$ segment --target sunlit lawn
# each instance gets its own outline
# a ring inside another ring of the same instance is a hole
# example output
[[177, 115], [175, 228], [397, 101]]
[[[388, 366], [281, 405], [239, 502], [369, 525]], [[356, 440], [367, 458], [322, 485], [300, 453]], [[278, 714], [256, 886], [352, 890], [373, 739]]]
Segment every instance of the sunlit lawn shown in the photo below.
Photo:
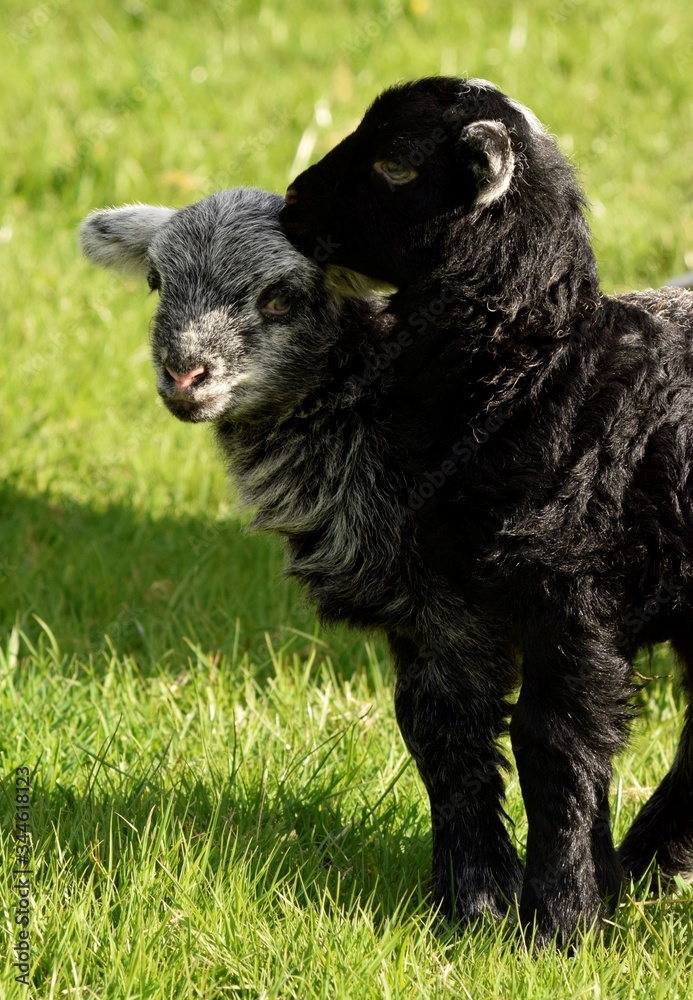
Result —
[[[691, 994], [693, 893], [674, 886], [650, 896], [642, 885], [624, 898], [607, 944], [591, 938], [576, 957], [550, 953], [533, 960], [524, 953], [513, 925], [484, 925], [454, 937], [434, 924], [426, 897], [431, 838], [425, 796], [396, 729], [385, 647], [379, 637], [320, 630], [295, 585], [282, 579], [282, 549], [274, 539], [247, 535], [207, 428], [179, 425], [157, 404], [146, 332], [154, 304], [141, 287], [92, 270], [78, 258], [73, 230], [92, 207], [136, 201], [181, 205], [220, 187], [247, 183], [281, 191], [295, 171], [324, 152], [353, 126], [374, 94], [395, 80], [440, 72], [488, 77], [535, 110], [578, 165], [592, 205], [592, 223], [605, 289], [646, 287], [693, 266], [693, 9], [676, 2], [613, 4], [584, 0], [472, 4], [415, 0], [410, 3], [175, 2], [55, 0], [34, 8], [6, 0], [0, 15], [0, 306], [3, 370], [0, 394], [0, 657], [3, 969], [0, 996], [23, 996], [12, 967], [17, 891], [12, 885], [15, 767], [32, 770], [31, 996], [121, 998], [371, 998], [504, 997], [685, 998]], [[619, 762], [613, 802], [619, 836], [671, 761], [682, 716], [670, 683], [647, 684], [631, 749]], [[521, 850], [526, 828], [517, 782], [510, 776], [508, 809]], [[665, 649], [640, 669], [665, 675], [673, 669]]]

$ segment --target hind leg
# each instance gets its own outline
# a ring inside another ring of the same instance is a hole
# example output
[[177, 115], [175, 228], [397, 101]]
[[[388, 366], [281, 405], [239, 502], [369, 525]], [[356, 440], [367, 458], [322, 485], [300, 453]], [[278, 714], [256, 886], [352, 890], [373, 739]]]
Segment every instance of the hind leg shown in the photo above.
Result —
[[693, 706], [690, 701], [693, 690], [693, 640], [687, 637], [673, 642], [684, 670], [684, 683], [689, 699], [684, 725], [675, 759], [669, 771], [650, 799], [643, 807], [628, 832], [618, 852], [625, 871], [635, 879], [640, 878], [654, 861], [665, 876], [681, 875], [685, 878], [693, 879]]
[[561, 946], [568, 945], [575, 932], [590, 926], [611, 910], [622, 883], [622, 871], [611, 839], [608, 800], [612, 756], [624, 746], [627, 728], [628, 664], [607, 645], [578, 635], [569, 636], [563, 648], [536, 643], [524, 653], [523, 685], [510, 722], [511, 738], [528, 819], [526, 870], [520, 904], [520, 919], [538, 946], [555, 940]]

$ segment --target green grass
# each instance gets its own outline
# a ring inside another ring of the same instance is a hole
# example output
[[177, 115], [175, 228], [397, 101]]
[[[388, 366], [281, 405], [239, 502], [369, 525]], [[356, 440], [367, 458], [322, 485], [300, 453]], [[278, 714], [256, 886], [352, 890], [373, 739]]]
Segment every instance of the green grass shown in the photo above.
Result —
[[[219, 187], [245, 183], [281, 190], [306, 154], [315, 159], [351, 128], [375, 93], [397, 79], [439, 72], [485, 76], [534, 109], [577, 163], [593, 208], [592, 224], [605, 289], [651, 286], [693, 265], [692, 10], [677, 2], [570, 0], [473, 4], [412, 0], [399, 7], [362, 0], [186, 3], [181, 0], [53, 0], [33, 7], [6, 0], [0, 14], [0, 306], [3, 370], [0, 410], [0, 736], [1, 996], [132, 998], [565, 998], [684, 998], [693, 976], [692, 890], [631, 891], [616, 914], [608, 945], [590, 938], [577, 956], [524, 954], [512, 923], [448, 935], [433, 924], [428, 908], [429, 824], [424, 794], [396, 729], [385, 650], [379, 638], [319, 629], [293, 584], [281, 579], [282, 553], [276, 540], [246, 534], [206, 427], [181, 426], [157, 405], [148, 356], [147, 327], [154, 305], [142, 288], [88, 268], [75, 252], [74, 227], [94, 207], [136, 200], [181, 205]], [[618, 763], [614, 800], [619, 837], [672, 758], [682, 709], [669, 684], [654, 680], [645, 690], [631, 749]], [[11, 966], [16, 892], [12, 886], [14, 769], [22, 764], [33, 769], [32, 989], [17, 986]], [[521, 849], [526, 829], [516, 780], [510, 776], [508, 807]], [[656, 674], [672, 670], [666, 649], [651, 664]]]

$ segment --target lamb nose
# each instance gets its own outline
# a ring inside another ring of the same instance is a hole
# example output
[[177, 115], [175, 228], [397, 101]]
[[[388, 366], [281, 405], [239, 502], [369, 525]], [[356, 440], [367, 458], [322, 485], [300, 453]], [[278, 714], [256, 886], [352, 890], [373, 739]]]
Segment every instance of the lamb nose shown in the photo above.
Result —
[[285, 196], [285, 204], [289, 205], [294, 204], [299, 200], [298, 192], [294, 187], [290, 186], [287, 190]]
[[205, 366], [200, 366], [184, 374], [178, 374], [166, 365], [166, 369], [176, 383], [176, 391], [184, 391], [190, 387], [198, 378], [206, 372]]

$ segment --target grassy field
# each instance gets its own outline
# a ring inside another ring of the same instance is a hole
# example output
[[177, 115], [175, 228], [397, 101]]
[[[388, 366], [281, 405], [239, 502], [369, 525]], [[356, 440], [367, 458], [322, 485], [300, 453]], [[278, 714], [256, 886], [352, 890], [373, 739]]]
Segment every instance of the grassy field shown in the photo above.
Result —
[[[689, 998], [693, 973], [693, 893], [684, 887], [649, 896], [643, 884], [624, 897], [606, 944], [591, 938], [578, 955], [526, 956], [511, 922], [450, 936], [432, 924], [427, 900], [430, 836], [425, 796], [396, 729], [385, 649], [378, 638], [320, 629], [295, 586], [282, 579], [282, 551], [276, 540], [246, 534], [207, 428], [180, 425], [158, 405], [148, 358], [147, 327], [155, 303], [142, 288], [88, 268], [76, 255], [74, 228], [91, 208], [138, 200], [179, 206], [221, 187], [247, 183], [282, 191], [291, 176], [348, 132], [377, 91], [395, 80], [439, 72], [487, 77], [534, 109], [578, 165], [592, 206], [591, 220], [605, 289], [653, 286], [693, 265], [693, 7], [677, 2], [562, 0], [460, 4], [454, 0], [341, 0], [184, 2], [180, 0], [49, 0], [41, 5], [4, 0], [0, 17], [0, 330], [5, 374], [0, 393], [0, 809], [1, 997], [158, 998], [474, 998]], [[669, 765], [681, 719], [681, 703], [669, 684], [656, 679], [646, 686], [631, 749], [618, 763], [614, 803], [618, 836]], [[13, 831], [17, 767], [32, 771], [31, 986], [17, 984], [12, 948], [20, 942]], [[521, 847], [526, 827], [516, 779], [510, 776], [508, 808]], [[673, 669], [665, 648], [640, 668], [665, 675]]]

